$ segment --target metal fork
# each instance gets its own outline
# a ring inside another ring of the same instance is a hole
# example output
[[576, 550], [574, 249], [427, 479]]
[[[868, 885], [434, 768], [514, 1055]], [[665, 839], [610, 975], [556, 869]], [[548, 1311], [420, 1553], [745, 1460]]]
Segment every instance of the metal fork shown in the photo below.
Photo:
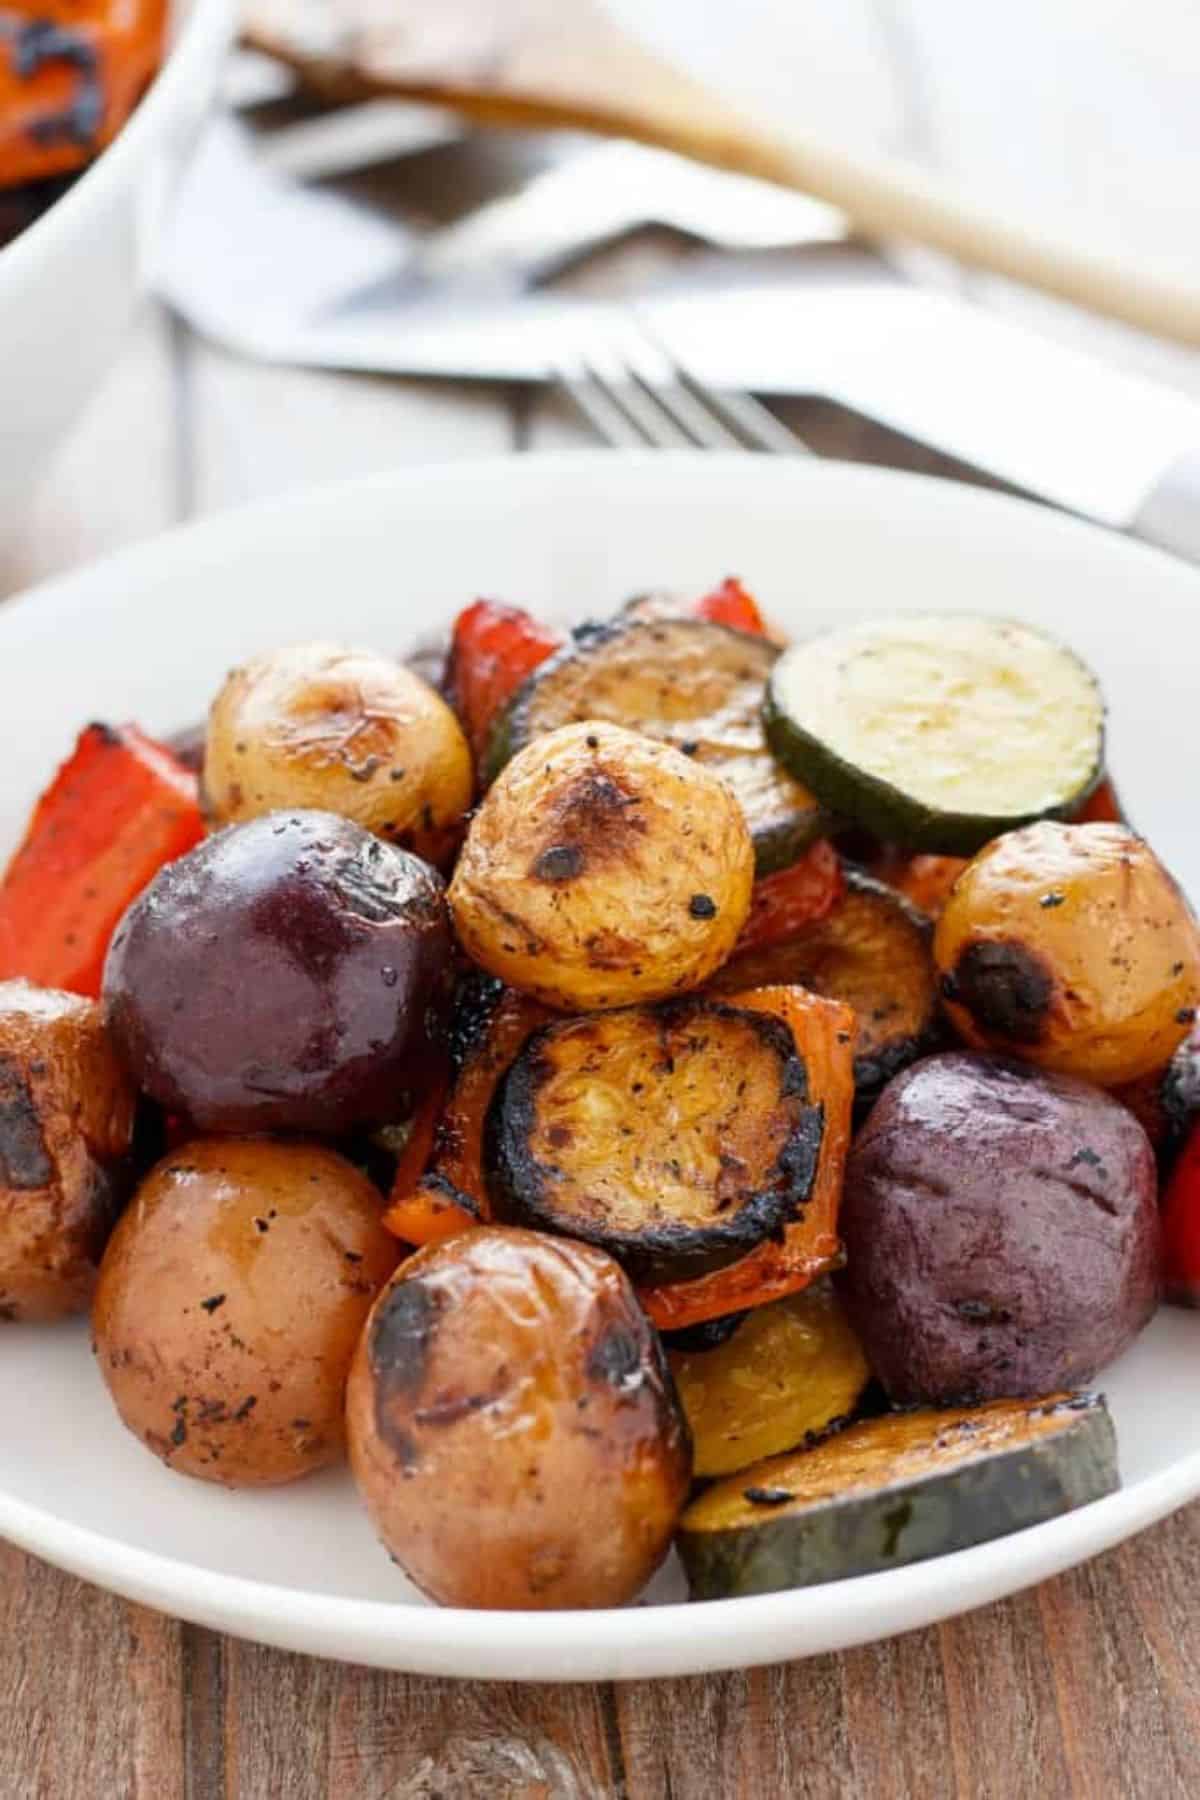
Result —
[[613, 309], [612, 316], [583, 340], [551, 355], [556, 380], [605, 443], [614, 448], [753, 450], [780, 455], [812, 455], [804, 442], [750, 393], [710, 389], [684, 368], [634, 315]]

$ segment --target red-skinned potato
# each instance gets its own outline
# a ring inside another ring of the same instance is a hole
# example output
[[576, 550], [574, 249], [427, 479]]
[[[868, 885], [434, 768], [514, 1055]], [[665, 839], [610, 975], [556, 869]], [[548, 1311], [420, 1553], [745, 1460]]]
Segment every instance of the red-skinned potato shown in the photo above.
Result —
[[160, 1162], [139, 1188], [105, 1253], [93, 1311], [93, 1339], [101, 1371], [123, 1422], [156, 1455], [177, 1471], [231, 1487], [290, 1482], [340, 1458], [344, 1442], [344, 1394], [351, 1359], [370, 1306], [395, 1266], [399, 1248], [381, 1224], [379, 1195], [369, 1181], [341, 1157], [319, 1145], [254, 1138], [194, 1139]]
[[355, 1357], [347, 1400], [350, 1456], [355, 1477], [383, 1543], [416, 1585], [444, 1604], [503, 1609], [616, 1606], [634, 1598], [664, 1557], [688, 1490], [691, 1468], [689, 1436], [660, 1345], [616, 1262], [589, 1246], [530, 1232], [487, 1227], [421, 1251], [404, 1264], [377, 1303]]
[[298, 812], [269, 815], [220, 832], [165, 868], [126, 912], [112, 941], [104, 976], [104, 1017], [140, 1086], [171, 1113], [206, 1131], [283, 1131], [335, 1135], [395, 1121], [432, 1085], [444, 1061], [444, 1023], [449, 1010], [451, 940], [440, 877], [427, 864], [332, 813]]
[[1003, 1397], [1030, 1397], [1087, 1384], [1145, 1326], [1160, 1297], [1160, 1235], [1153, 1150], [1139, 1122], [1115, 1098], [1083, 1082], [994, 1057], [952, 1052], [919, 1062], [886, 1087], [850, 1152], [839, 1223], [847, 1254], [843, 1296], [873, 1370], [897, 1404], [949, 1405]]
[[437, 864], [455, 848], [472, 794], [473, 772], [469, 748], [456, 718], [435, 690], [405, 665], [366, 650], [325, 643], [309, 643], [273, 651], [231, 672], [211, 708], [202, 777], [206, 803], [217, 824], [235, 823], [278, 809], [305, 807], [335, 812]]
[[1129, 1083], [1165, 1065], [1193, 1022], [1200, 997], [1200, 941], [1194, 919], [1177, 885], [1144, 842], [1120, 825], [1041, 823], [1000, 837], [981, 851], [957, 879], [936, 927], [934, 946], [948, 1017], [965, 1041], [1110, 1087]]

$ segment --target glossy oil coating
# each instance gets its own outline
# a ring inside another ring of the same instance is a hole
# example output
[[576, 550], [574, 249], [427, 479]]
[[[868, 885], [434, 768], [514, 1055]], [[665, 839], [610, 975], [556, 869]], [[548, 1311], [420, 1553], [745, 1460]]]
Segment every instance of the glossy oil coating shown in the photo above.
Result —
[[133, 1074], [153, 1097], [205, 1130], [280, 1129], [332, 1133], [404, 1117], [406, 1104], [427, 1085], [440, 1063], [448, 994], [450, 938], [440, 878], [428, 865], [331, 813], [277, 813], [225, 830], [165, 869], [126, 914], [114, 938], [105, 973], [105, 1013]]
[[80, 997], [12, 981], [0, 984], [0, 1320], [47, 1320], [87, 1309], [104, 1245], [130, 1185], [129, 1161], [137, 1096], [102, 1024], [98, 1005]]
[[1114, 1087], [1164, 1067], [1193, 1022], [1200, 995], [1200, 946], [1195, 921], [1179, 888], [1145, 842], [1120, 825], [1042, 823], [999, 838], [980, 853], [959, 877], [936, 927], [934, 947], [948, 1013], [963, 1038], [982, 1048], [1011, 1051], [1042, 1066]]
[[616, 1606], [634, 1597], [665, 1555], [690, 1482], [690, 1441], [664, 1357], [624, 1275], [609, 1257], [587, 1246], [523, 1231], [487, 1227], [419, 1253], [401, 1268], [377, 1304], [354, 1361], [348, 1398], [349, 1443], [354, 1473], [382, 1540], [409, 1576], [428, 1594], [447, 1604], [500, 1609]]
[[539, 738], [507, 764], [492, 786], [471, 824], [448, 894], [458, 935], [469, 955], [490, 972], [559, 1010], [585, 1012], [661, 998], [698, 987], [730, 955], [749, 911], [755, 861], [750, 836], [738, 799], [719, 776], [666, 745], [613, 725], [596, 722], [570, 725]]
[[398, 1247], [379, 1221], [379, 1197], [370, 1183], [343, 1159], [322, 1146], [247, 1138], [195, 1139], [161, 1162], [148, 1176], [123, 1217], [105, 1255], [93, 1313], [94, 1341], [100, 1369], [123, 1421], [155, 1455], [179, 1472], [231, 1486], [275, 1484], [293, 1480], [340, 1458], [344, 1439], [344, 1392], [352, 1355], [370, 1306], [397, 1263]]
[[370, 651], [315, 641], [273, 651], [231, 672], [211, 708], [204, 761], [204, 794], [216, 821], [228, 824], [295, 806], [320, 808], [348, 817], [380, 836], [439, 864], [456, 847], [473, 790], [471, 754], [456, 718], [435, 690], [404, 664]]
[[1158, 1301], [1160, 1237], [1153, 1151], [1142, 1127], [1127, 1109], [1097, 1088], [997, 1058], [957, 1052], [927, 1059], [898, 1077], [882, 1094], [849, 1156], [840, 1224], [848, 1255], [843, 1293], [872, 1368], [896, 1403], [950, 1404], [1003, 1396], [1030, 1396], [1088, 1381], [1146, 1325]]

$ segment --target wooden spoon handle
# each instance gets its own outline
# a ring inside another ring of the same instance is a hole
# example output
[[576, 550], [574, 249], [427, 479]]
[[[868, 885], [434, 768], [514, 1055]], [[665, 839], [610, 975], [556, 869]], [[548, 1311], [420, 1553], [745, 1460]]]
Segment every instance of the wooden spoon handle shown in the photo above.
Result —
[[970, 265], [1022, 282], [1132, 325], [1189, 344], [1200, 344], [1200, 280], [1071, 244], [1015, 214], [984, 205], [911, 164], [823, 142], [799, 131], [780, 132], [734, 110], [725, 99], [633, 41], [591, 0], [417, 0], [247, 0], [247, 40], [294, 66], [310, 85], [335, 99], [387, 93], [441, 103], [487, 124], [581, 128], [633, 138], [727, 170], [755, 175], [840, 207], [862, 235], [908, 239], [938, 249]]

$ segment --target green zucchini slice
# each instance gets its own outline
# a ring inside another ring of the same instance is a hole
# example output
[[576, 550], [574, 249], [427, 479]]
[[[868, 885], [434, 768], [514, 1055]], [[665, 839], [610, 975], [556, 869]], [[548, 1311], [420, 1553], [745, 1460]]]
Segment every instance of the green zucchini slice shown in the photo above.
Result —
[[870, 1100], [899, 1071], [937, 1046], [939, 1026], [938, 984], [931, 948], [932, 924], [901, 895], [858, 870], [846, 866], [846, 893], [828, 915], [776, 944], [735, 954], [709, 983], [710, 991], [734, 993], [762, 986], [796, 985], [851, 1006], [859, 1023], [855, 1049], [855, 1084], [858, 1100]]
[[725, 778], [742, 803], [755, 847], [759, 875], [789, 866], [813, 840], [827, 831], [831, 820], [806, 787], [779, 765], [765, 742], [762, 707], [768, 677], [780, 653], [773, 643], [702, 620], [675, 618], [619, 618], [611, 623], [581, 627], [567, 646], [533, 672], [494, 725], [484, 761], [484, 778], [489, 783], [512, 756], [536, 737], [569, 723], [598, 719], [668, 742]]
[[1102, 777], [1105, 709], [1095, 678], [1075, 655], [1038, 631], [1015, 621], [965, 615], [901, 616], [836, 631], [784, 651], [770, 674], [765, 709], [767, 739], [780, 760], [829, 807], [908, 849], [969, 856], [1003, 832], [1045, 817], [1070, 818]]
[[505, 1077], [489, 1112], [487, 1165], [495, 1214], [514, 1223], [583, 1240], [609, 1252], [642, 1285], [696, 1278], [741, 1258], [799, 1214], [810, 1192], [823, 1133], [823, 1112], [807, 1100], [807, 1071], [786, 1025], [779, 1018], [702, 999], [690, 998], [553, 1023], [531, 1037]]
[[977, 1408], [896, 1413], [861, 1422], [814, 1446], [758, 1463], [706, 1490], [683, 1514], [677, 1541], [694, 1600], [782, 1590], [868, 1574], [970, 1547], [1044, 1521], [1114, 1491], [1119, 1484], [1114, 1428], [1101, 1396], [1074, 1393], [1033, 1401], [1000, 1400]]

